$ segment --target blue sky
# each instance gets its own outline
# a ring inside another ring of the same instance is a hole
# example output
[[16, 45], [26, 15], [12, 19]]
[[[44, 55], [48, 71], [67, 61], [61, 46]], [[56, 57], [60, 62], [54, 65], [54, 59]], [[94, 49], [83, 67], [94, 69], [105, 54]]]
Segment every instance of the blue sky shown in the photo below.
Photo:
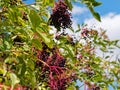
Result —
[[110, 12], [120, 13], [120, 0], [97, 0], [103, 3], [101, 4], [103, 5], [101, 5], [96, 8], [97, 12], [98, 10], [101, 15], [102, 15], [106, 14]]
[[[76, 3], [73, 4], [74, 7], [72, 12], [73, 16], [73, 26], [76, 30], [77, 26], [77, 23], [81, 23], [79, 24], [84, 23], [82, 22], [89, 24], [87, 25], [91, 27], [93, 26], [97, 26], [94, 28], [100, 29], [98, 28], [102, 28], [106, 30], [109, 37], [109, 38], [113, 40], [114, 39], [119, 39], [120, 41], [120, 24], [119, 26], [120, 20], [120, 0], [96, 0], [102, 2], [102, 5], [101, 5], [97, 7], [95, 7], [95, 9], [101, 16], [102, 22], [99, 22], [93, 18], [92, 14], [90, 12], [84, 5]], [[29, 4], [34, 2], [34, 0], [29, 0], [25, 1], [25, 3]], [[115, 90], [111, 88], [113, 87], [110, 87], [109, 90]], [[84, 89], [79, 89], [82, 90]]]
[[120, 39], [120, 27], [119, 23], [120, 19], [120, 0], [98, 0], [103, 3], [102, 4], [102, 5], [99, 6], [94, 8], [96, 12], [97, 11], [100, 15], [102, 20], [102, 22], [99, 22], [95, 20], [90, 12], [85, 6], [86, 5], [76, 4], [76, 3], [74, 4], [73, 13], [73, 19], [75, 24], [73, 25], [76, 29], [75, 23], [76, 24], [77, 23], [85, 23], [89, 25], [90, 27], [95, 26], [96, 26], [97, 30], [98, 28], [102, 28], [108, 31], [107, 32], [107, 33], [110, 39], [114, 40], [115, 39]]
[[[105, 15], [111, 12], [118, 14], [120, 14], [120, 0], [115, 0], [117, 1], [113, 0], [96, 0], [102, 2], [102, 4], [101, 5], [94, 8], [95, 10], [96, 11], [100, 13], [98, 14], [102, 15], [100, 16]], [[85, 5], [84, 6], [81, 4], [76, 3], [73, 5], [84, 7]], [[87, 17], [86, 16], [86, 18], [87, 18]], [[88, 18], [89, 18], [89, 17], [88, 16]], [[84, 19], [85, 19], [85, 18], [84, 17]]]
[[30, 4], [34, 2], [34, 0], [25, 0], [24, 2], [28, 4]]

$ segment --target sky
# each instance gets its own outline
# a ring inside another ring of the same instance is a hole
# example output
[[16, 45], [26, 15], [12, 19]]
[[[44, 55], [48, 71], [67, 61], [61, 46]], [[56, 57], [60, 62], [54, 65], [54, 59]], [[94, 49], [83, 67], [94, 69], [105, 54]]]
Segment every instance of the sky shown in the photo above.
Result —
[[[108, 35], [110, 39], [114, 40], [115, 39], [120, 39], [120, 29], [119, 31], [120, 27], [119, 23], [120, 19], [120, 0], [98, 0], [103, 3], [101, 4], [103, 5], [101, 5], [97, 7], [95, 7], [95, 11], [96, 11], [100, 14], [102, 21], [103, 22], [99, 22], [96, 20], [94, 18], [90, 12], [86, 7], [87, 6], [85, 6], [78, 4], [74, 4], [74, 7], [72, 13], [73, 11], [73, 19], [75, 23], [82, 23], [88, 24], [88, 26], [93, 27], [95, 26], [97, 28], [102, 28], [106, 30]], [[75, 25], [74, 23], [74, 28], [75, 26]]]
[[[101, 28], [107, 31], [107, 33], [108, 37], [112, 40], [119, 39], [120, 41], [120, 24], [119, 26], [120, 20], [120, 0], [96, 0], [102, 2], [102, 5], [99, 6], [94, 8], [96, 12], [97, 11], [100, 14], [101, 18], [101, 22], [99, 22], [96, 20], [94, 18], [90, 12], [86, 7], [86, 6], [79, 3], [80, 4], [76, 3], [73, 3], [72, 17], [74, 18], [72, 18], [73, 22], [73, 26], [75, 30], [77, 27], [77, 23], [81, 24], [83, 23], [88, 24], [89, 27], [93, 27], [97, 29]], [[29, 0], [25, 1], [25, 3], [29, 4], [34, 2], [34, 0]], [[109, 90], [115, 90], [111, 88], [113, 87], [109, 87]], [[80, 84], [80, 82], [76, 83], [79, 84]], [[79, 89], [82, 90], [84, 89]]]

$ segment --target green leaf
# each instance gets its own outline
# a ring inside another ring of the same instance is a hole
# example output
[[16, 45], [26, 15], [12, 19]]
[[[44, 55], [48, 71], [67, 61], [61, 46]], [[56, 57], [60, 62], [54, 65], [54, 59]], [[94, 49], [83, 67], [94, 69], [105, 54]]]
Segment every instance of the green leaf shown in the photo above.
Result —
[[41, 4], [46, 5], [53, 6], [54, 2], [54, 0], [43, 0], [43, 3]]
[[93, 7], [88, 6], [90, 11], [91, 11], [92, 14], [95, 18], [96, 19], [101, 22], [101, 19], [99, 13], [95, 12], [93, 8]]
[[31, 10], [29, 15], [30, 19], [31, 22], [34, 28], [38, 27], [40, 24], [40, 18], [38, 14], [36, 14], [38, 13], [33, 10]]
[[106, 48], [102, 47], [99, 49], [104, 52], [108, 52], [108, 50]]
[[71, 85], [72, 86], [70, 86], [65, 90], [76, 90], [75, 86]]
[[0, 69], [0, 73], [1, 75], [4, 74], [4, 71], [1, 67]]
[[104, 87], [106, 88], [103, 88], [103, 90], [108, 90], [108, 87]]
[[51, 42], [52, 39], [50, 35], [46, 33], [41, 32], [40, 29], [35, 30], [37, 31], [39, 35], [46, 44], [50, 47], [52, 47], [52, 40]]
[[75, 54], [73, 48], [71, 45], [63, 45], [61, 46], [65, 51], [66, 52], [67, 52], [66, 56], [71, 58], [73, 60], [71, 61], [75, 63], [74, 58], [74, 56]]
[[107, 59], [111, 56], [106, 56], [105, 59]]
[[93, 4], [91, 4], [95, 7], [98, 6], [102, 4], [101, 2], [93, 2]]
[[78, 26], [78, 30], [75, 31], [75, 33], [80, 32], [81, 28], [80, 29], [80, 24], [76, 25]]
[[119, 48], [120, 48], [120, 45], [117, 44], [116, 47]]
[[41, 41], [37, 39], [33, 39], [32, 42], [33, 45], [37, 48], [41, 50], [42, 46], [43, 45], [39, 42]]
[[97, 20], [101, 22], [101, 19], [99, 13], [95, 12], [94, 11], [93, 15]]
[[80, 32], [80, 29], [79, 29], [75, 31], [75, 33]]
[[16, 75], [13, 73], [10, 74], [11, 83], [12, 85], [11, 84], [12, 88], [11, 90], [13, 90], [14, 86], [20, 82]]
[[32, 88], [34, 89], [36, 85], [36, 78], [34, 72], [31, 78], [32, 84]]
[[21, 76], [25, 76], [24, 75], [26, 71], [26, 66], [24, 62], [20, 67], [17, 68], [19, 68], [19, 72], [17, 73]]
[[102, 4], [101, 2], [98, 2], [94, 0], [82, 0], [80, 1], [88, 6], [94, 7], [98, 6]]
[[8, 41], [4, 41], [3, 46], [5, 47], [3, 48], [9, 50], [11, 47], [9, 42]]
[[65, 0], [65, 2], [69, 8], [70, 11], [71, 9], [71, 12], [73, 7], [70, 0]]
[[27, 64], [31, 70], [34, 70], [34, 62], [30, 59], [28, 59]]
[[74, 32], [74, 30], [71, 26], [69, 29], [70, 30], [73, 32]]
[[5, 63], [12, 63], [14, 61], [9, 57], [8, 56], [5, 60]]

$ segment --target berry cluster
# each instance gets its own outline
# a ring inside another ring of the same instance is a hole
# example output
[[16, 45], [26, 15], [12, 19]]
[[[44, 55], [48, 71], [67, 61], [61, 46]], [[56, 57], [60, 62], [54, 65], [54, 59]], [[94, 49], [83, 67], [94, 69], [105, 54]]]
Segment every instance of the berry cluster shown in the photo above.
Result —
[[72, 23], [71, 18], [71, 14], [69, 13], [67, 5], [61, 0], [57, 2], [56, 1], [54, 8], [52, 9], [53, 13], [51, 14], [50, 21], [50, 25], [56, 26], [54, 27], [58, 29], [60, 28], [60, 27], [64, 29], [70, 27]]
[[42, 73], [47, 79], [48, 77], [48, 85], [50, 88], [50, 90], [64, 90], [66, 89], [66, 85], [70, 82], [72, 81], [71, 75], [67, 75], [65, 71], [66, 71], [65, 65], [66, 61], [66, 59], [60, 54], [59, 50], [55, 47], [51, 49], [50, 47], [49, 49], [45, 43], [42, 43], [43, 47], [42, 46], [42, 50], [37, 50], [37, 58], [40, 59], [36, 62], [37, 64], [37, 66], [41, 67], [43, 73]]
[[[67, 79], [61, 76], [61, 74], [59, 75], [57, 75], [57, 77], [54, 76], [52, 72], [50, 72], [49, 79], [49, 85], [51, 90], [65, 90], [66, 89]], [[57, 72], [56, 71], [56, 73], [57, 73]]]
[[50, 90], [66, 90], [67, 83], [68, 85], [71, 81], [72, 83], [72, 80], [76, 78], [75, 75], [70, 74], [72, 75], [68, 75], [65, 73], [65, 69], [62, 68], [57, 66], [51, 66], [50, 69], [49, 80], [49, 84]]
[[37, 50], [37, 58], [43, 61], [49, 65], [50, 66], [55, 66], [64, 67], [66, 60], [60, 53], [58, 49], [56, 48], [51, 48], [53, 49], [48, 48], [48, 46], [44, 43], [42, 41], [42, 47], [43, 45], [42, 50]]
[[98, 35], [98, 31], [96, 30], [94, 30], [83, 27], [81, 31], [81, 36], [86, 39], [86, 38], [90, 38], [94, 37]]
[[96, 87], [92, 89], [94, 90], [100, 90], [100, 87], [96, 86]]
[[89, 30], [86, 28], [82, 28], [81, 35], [82, 37], [87, 38], [89, 35]]
[[47, 63], [51, 66], [55, 66], [64, 67], [66, 60], [63, 56], [61, 56], [59, 52], [55, 50], [56, 51], [52, 51], [52, 54], [47, 61]]

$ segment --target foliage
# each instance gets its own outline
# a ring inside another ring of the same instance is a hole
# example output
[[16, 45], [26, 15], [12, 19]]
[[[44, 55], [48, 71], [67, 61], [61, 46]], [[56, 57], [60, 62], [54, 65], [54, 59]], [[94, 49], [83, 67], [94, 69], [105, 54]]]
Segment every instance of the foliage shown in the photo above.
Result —
[[[71, 26], [71, 15], [68, 10], [72, 10], [72, 1], [68, 0], [63, 1], [59, 0], [54, 7], [55, 0], [38, 0], [32, 5], [28, 5], [24, 3], [20, 0], [1, 0], [0, 7], [0, 66], [0, 88], [7, 90], [29, 89], [48, 90], [76, 90], [79, 88], [75, 85], [78, 79], [79, 81], [84, 82], [84, 86], [86, 86], [90, 89], [97, 89], [104, 88], [104, 89], [108, 87], [108, 85], [112, 85], [116, 89], [120, 89], [120, 76], [119, 71], [120, 71], [119, 67], [120, 63], [119, 60], [114, 61], [110, 61], [110, 56], [101, 57], [96, 55], [96, 50], [101, 50], [101, 52], [110, 53], [114, 47], [118, 47], [118, 40], [110, 41], [107, 37], [104, 30], [99, 31], [87, 28], [87, 26], [83, 25], [78, 25], [78, 30], [74, 30]], [[101, 4], [94, 0], [83, 0], [80, 2], [87, 5], [94, 17], [100, 21], [100, 17], [98, 13], [95, 12], [93, 8]], [[50, 34], [51, 29], [52, 31], [51, 25], [55, 26], [57, 30], [52, 34]], [[66, 28], [68, 28], [74, 35], [73, 37], [67, 33]], [[54, 21], [54, 15], [59, 15], [55, 19], [59, 21]], [[117, 82], [117, 85], [114, 85], [113, 82]], [[76, 37], [76, 34], [79, 34], [79, 37]], [[79, 1], [74, 0], [75, 3]], [[52, 12], [53, 9], [53, 14]]]

